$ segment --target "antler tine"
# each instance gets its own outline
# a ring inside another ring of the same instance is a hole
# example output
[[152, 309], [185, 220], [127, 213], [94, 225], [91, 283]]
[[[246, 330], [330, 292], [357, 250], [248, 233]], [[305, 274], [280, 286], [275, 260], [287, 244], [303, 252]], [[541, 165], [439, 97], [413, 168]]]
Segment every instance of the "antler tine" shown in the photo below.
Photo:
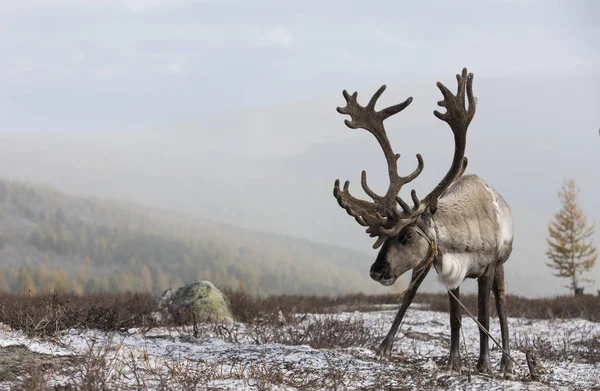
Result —
[[409, 214], [411, 211], [411, 209], [409, 205], [403, 200], [398, 196], [397, 195], [396, 199], [398, 203], [401, 207], [403, 211], [405, 214]]
[[375, 93], [370, 100], [366, 107], [366, 109], [374, 111], [375, 107], [376, 104], [380, 96], [382, 95], [386, 88], [386, 85], [382, 85]]
[[420, 175], [423, 170], [424, 166], [423, 157], [419, 154], [416, 155], [418, 161], [418, 165], [416, 169], [410, 174], [408, 176], [404, 177], [405, 182], [403, 183], [405, 184], [410, 182]]
[[[438, 102], [438, 105], [447, 109], [447, 113], [441, 113], [435, 109], [434, 115], [439, 119], [448, 123], [455, 134], [466, 136], [466, 132], [469, 125], [474, 116], [476, 109], [476, 102], [472, 91], [473, 73], [467, 73], [467, 69], [463, 67], [462, 75], [456, 75], [458, 87], [456, 96], [451, 93], [441, 82], [437, 82], [438, 87], [444, 96], [444, 100]], [[469, 107], [465, 108], [465, 84], [468, 98]]]
[[345, 182], [343, 189], [340, 189], [340, 182], [338, 178], [334, 184], [333, 194], [339, 205], [361, 225], [367, 227], [373, 226], [377, 221], [380, 218], [377, 216], [379, 209], [377, 204], [355, 198], [349, 193], [349, 181]]
[[461, 170], [457, 175], [456, 179], [460, 178], [464, 173], [468, 165], [468, 160], [466, 156], [462, 158], [464, 159], [463, 160]]
[[363, 170], [361, 174], [361, 185], [366, 194], [370, 197], [375, 201], [379, 201], [383, 197], [381, 197], [374, 192], [374, 191], [370, 189], [367, 183], [367, 175], [365, 170]]
[[396, 105], [392, 106], [389, 107], [380, 111], [380, 115], [382, 118], [382, 120], [387, 119], [387, 118], [400, 112], [406, 108], [412, 101], [412, 97], [409, 97], [406, 101]]
[[383, 85], [375, 92], [366, 107], [361, 106], [357, 101], [357, 91], [351, 95], [344, 89], [342, 93], [347, 103], [345, 107], [337, 107], [337, 112], [341, 114], [346, 114], [351, 116], [351, 120], [345, 120], [345, 124], [350, 128], [354, 129], [358, 128], [362, 128], [374, 134], [376, 137], [385, 136], [385, 130], [383, 127], [383, 121], [391, 116], [400, 112], [406, 108], [412, 101], [412, 97], [407, 98], [405, 101], [397, 105], [391, 106], [378, 112], [374, 109], [379, 98], [385, 90], [387, 86]]

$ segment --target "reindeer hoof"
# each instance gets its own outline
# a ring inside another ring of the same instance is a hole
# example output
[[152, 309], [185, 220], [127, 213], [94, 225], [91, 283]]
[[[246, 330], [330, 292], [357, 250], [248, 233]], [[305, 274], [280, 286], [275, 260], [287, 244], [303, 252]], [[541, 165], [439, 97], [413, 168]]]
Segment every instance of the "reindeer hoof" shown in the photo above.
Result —
[[479, 373], [491, 375], [493, 374], [492, 368], [489, 359], [479, 359], [476, 368]]
[[382, 360], [386, 360], [391, 358], [391, 354], [393, 346], [393, 340], [391, 340], [387, 338], [385, 338], [377, 349], [376, 354], [377, 359]]
[[461, 357], [458, 355], [454, 357], [450, 357], [446, 366], [447, 371], [455, 372], [459, 374], [463, 373], [462, 372], [462, 362]]
[[513, 367], [512, 362], [508, 357], [503, 354], [501, 361], [500, 368], [500, 373], [503, 374], [504, 378], [508, 380], [514, 380], [515, 378], [513, 372]]

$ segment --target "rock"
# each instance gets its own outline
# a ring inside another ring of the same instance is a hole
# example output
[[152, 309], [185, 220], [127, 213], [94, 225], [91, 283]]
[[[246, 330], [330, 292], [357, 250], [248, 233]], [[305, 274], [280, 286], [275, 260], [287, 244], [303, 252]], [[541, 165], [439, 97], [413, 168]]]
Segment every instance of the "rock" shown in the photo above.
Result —
[[175, 290], [171, 289], [165, 291], [158, 301], [157, 304], [159, 312], [152, 315], [158, 320], [162, 320], [170, 318], [172, 314], [184, 310], [191, 310], [195, 315], [196, 322], [201, 323], [233, 323], [234, 319], [228, 299], [223, 295], [224, 294], [209, 281], [200, 281], [179, 288]]

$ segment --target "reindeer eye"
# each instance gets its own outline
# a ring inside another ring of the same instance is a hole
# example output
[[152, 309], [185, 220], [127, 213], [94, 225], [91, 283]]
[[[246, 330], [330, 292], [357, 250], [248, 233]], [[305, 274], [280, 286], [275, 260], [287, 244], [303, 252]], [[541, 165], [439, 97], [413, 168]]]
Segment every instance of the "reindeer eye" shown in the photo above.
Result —
[[409, 231], [402, 235], [399, 235], [398, 237], [398, 241], [399, 241], [401, 245], [405, 245], [412, 241], [413, 235], [413, 233]]

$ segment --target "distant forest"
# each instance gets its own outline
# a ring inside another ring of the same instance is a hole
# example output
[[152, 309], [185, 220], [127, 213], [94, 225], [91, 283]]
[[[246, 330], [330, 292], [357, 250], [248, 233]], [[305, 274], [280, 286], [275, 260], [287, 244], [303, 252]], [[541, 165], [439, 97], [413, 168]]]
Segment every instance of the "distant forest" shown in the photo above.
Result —
[[355, 292], [382, 292], [381, 288], [367, 277], [371, 257], [353, 251], [292, 238], [251, 231], [173, 212], [121, 202], [67, 195], [48, 187], [7, 180], [0, 182], [0, 290], [20, 293], [59, 290], [80, 293], [130, 291], [146, 291], [158, 294], [168, 288], [199, 280], [210, 280], [220, 286], [246, 290], [254, 294], [339, 294]]

